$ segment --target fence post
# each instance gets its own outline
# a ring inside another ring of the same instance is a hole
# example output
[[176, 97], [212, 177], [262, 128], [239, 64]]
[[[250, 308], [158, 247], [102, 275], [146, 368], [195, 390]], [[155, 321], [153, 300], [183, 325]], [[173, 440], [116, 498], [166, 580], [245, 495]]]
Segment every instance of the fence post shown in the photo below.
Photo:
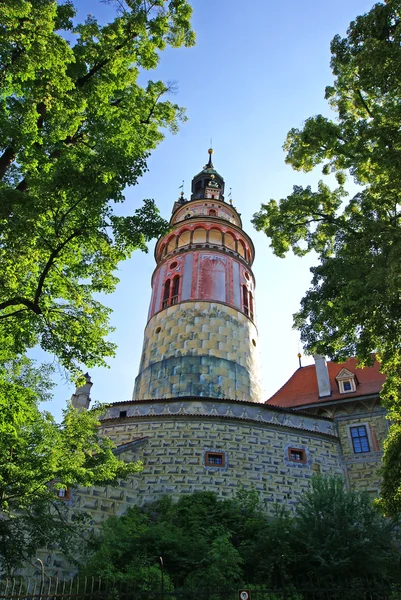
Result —
[[160, 555], [159, 559], [161, 571], [161, 600], [164, 600], [164, 566], [162, 557]]
[[41, 559], [37, 558], [36, 561], [36, 562], [40, 563], [41, 569], [41, 582], [39, 594], [39, 600], [42, 600], [42, 598], [44, 587], [44, 580], [45, 576], [44, 565]]
[[280, 576], [281, 582], [282, 594], [283, 600], [286, 600], [287, 597], [286, 590], [285, 576], [283, 567], [284, 555], [281, 555], [280, 564]]

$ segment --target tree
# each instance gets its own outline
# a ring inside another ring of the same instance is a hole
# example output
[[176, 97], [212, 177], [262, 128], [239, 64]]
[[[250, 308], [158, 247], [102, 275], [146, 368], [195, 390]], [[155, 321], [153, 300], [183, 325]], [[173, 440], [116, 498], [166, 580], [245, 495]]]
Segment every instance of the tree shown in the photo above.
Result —
[[341, 585], [345, 580], [370, 577], [381, 585], [386, 581], [396, 581], [399, 549], [393, 542], [394, 524], [383, 517], [366, 495], [353, 491], [347, 492], [341, 479], [316, 477], [297, 505], [295, 515], [277, 507], [273, 515], [268, 516], [260, 504], [254, 504], [254, 493], [245, 492], [230, 500], [222, 499], [210, 492], [201, 492], [181, 497], [176, 504], [168, 496], [142, 507], [132, 507], [122, 517], [112, 517], [103, 524], [99, 535], [95, 536], [87, 549], [87, 556], [81, 562], [81, 575], [96, 577], [108, 577], [116, 581], [142, 586], [146, 584], [148, 569], [156, 569], [158, 556], [163, 557], [165, 571], [171, 586], [201, 591], [226, 590], [240, 586], [256, 585], [262, 588], [281, 588], [284, 581], [292, 588], [310, 586], [311, 578], [316, 585], [323, 585], [330, 578], [331, 582]]
[[[312, 285], [301, 301], [301, 308], [294, 318], [295, 327], [299, 329], [307, 352], [327, 355], [337, 361], [356, 355], [361, 366], [371, 364], [375, 357], [380, 361], [382, 371], [388, 376], [381, 395], [394, 423], [385, 445], [384, 485], [382, 490], [383, 506], [392, 513], [401, 510], [401, 473], [399, 459], [401, 448], [400, 404], [401, 374], [400, 247], [401, 135], [399, 125], [401, 113], [401, 78], [399, 68], [401, 57], [401, 1], [388, 0], [374, 5], [371, 11], [352, 22], [344, 39], [336, 35], [331, 44], [334, 84], [326, 88], [326, 97], [338, 117], [333, 121], [321, 115], [307, 119], [302, 129], [291, 129], [283, 146], [287, 152], [286, 161], [296, 170], [309, 171], [318, 165], [323, 165], [323, 175], [334, 174], [339, 185], [335, 190], [320, 181], [317, 191], [296, 185], [288, 197], [262, 206], [253, 221], [256, 228], [265, 231], [277, 256], [283, 257], [291, 249], [300, 257], [313, 249], [319, 257], [319, 265], [312, 269]], [[349, 201], [344, 185], [347, 174], [361, 187]]]
[[74, 537], [79, 531], [81, 524], [70, 520], [65, 502], [57, 500], [57, 491], [79, 485], [115, 485], [119, 479], [141, 470], [140, 462], [127, 464], [114, 457], [112, 441], [99, 435], [99, 416], [104, 410], [101, 406], [81, 413], [71, 407], [65, 409], [62, 423], [58, 425], [49, 413], [39, 411], [38, 402], [46, 400], [51, 390], [50, 369], [37, 368], [24, 357], [0, 366], [0, 513], [0, 568], [9, 570], [30, 558], [38, 547], [44, 547], [49, 541], [71, 549]]
[[91, 16], [84, 22], [73, 26], [74, 8], [69, 1], [59, 3], [55, 0], [6, 0], [0, 4], [0, 270], [0, 332], [2, 352], [6, 360], [20, 355], [36, 344], [56, 355], [63, 366], [74, 371], [81, 365], [103, 365], [105, 357], [113, 354], [114, 345], [104, 338], [110, 332], [109, 310], [94, 297], [97, 292], [111, 293], [117, 284], [116, 266], [137, 248], [146, 249], [146, 241], [166, 231], [167, 224], [160, 216], [153, 202], [149, 199], [129, 217], [117, 216], [112, 204], [124, 201], [124, 187], [135, 184], [146, 169], [146, 158], [163, 138], [166, 128], [176, 132], [178, 122], [185, 117], [179, 106], [162, 98], [172, 87], [160, 81], [150, 81], [143, 88], [138, 82], [139, 71], [157, 66], [160, 53], [166, 46], [191, 46], [195, 40], [189, 21], [192, 10], [186, 0], [129, 0], [117, 3], [121, 10], [112, 23], [102, 26]]
[[363, 579], [368, 577], [377, 582], [390, 581], [397, 576], [398, 567], [397, 560], [399, 554], [391, 544], [395, 529], [395, 524], [381, 515], [377, 507], [372, 503], [367, 494], [345, 489], [343, 480], [339, 477], [314, 477], [310, 489], [303, 494], [296, 508], [295, 524], [294, 532], [298, 549], [297, 560], [293, 568], [295, 577], [302, 578], [307, 582], [309, 577], [316, 581], [334, 581], [338, 583], [355, 578]]
[[[240, 543], [244, 538], [243, 533], [251, 513], [243, 512], [244, 504], [242, 500], [219, 500], [216, 494], [208, 492], [200, 492], [187, 496], [182, 496], [176, 503], [166, 496], [157, 501], [141, 507], [130, 507], [125, 515], [117, 518], [111, 517], [103, 524], [100, 534], [95, 536], [88, 548], [88, 557], [80, 563], [85, 565], [81, 570], [81, 575], [98, 577], [106, 575], [118, 581], [130, 581], [133, 577], [133, 584], [144, 584], [136, 569], [139, 564], [146, 570], [157, 566], [158, 557], [162, 555], [164, 563], [164, 571], [173, 586], [195, 589], [215, 589], [226, 588], [242, 578], [244, 561], [241, 556]], [[266, 522], [266, 517], [262, 512], [259, 516], [259, 522]]]

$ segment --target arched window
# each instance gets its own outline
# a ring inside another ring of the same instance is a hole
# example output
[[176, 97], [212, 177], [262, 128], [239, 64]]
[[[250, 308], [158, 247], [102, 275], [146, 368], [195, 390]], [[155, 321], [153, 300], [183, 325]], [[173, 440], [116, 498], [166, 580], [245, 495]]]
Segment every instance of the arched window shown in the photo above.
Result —
[[206, 232], [203, 228], [198, 228], [194, 230], [193, 235], [193, 243], [195, 244], [206, 243]]
[[254, 306], [253, 297], [251, 291], [249, 291], [246, 285], [243, 285], [242, 288], [243, 310], [244, 313], [253, 320], [254, 320]]
[[167, 279], [164, 285], [164, 291], [163, 295], [162, 308], [166, 308], [169, 304], [170, 292], [170, 279]]
[[178, 303], [179, 287], [179, 277], [177, 274], [173, 279], [172, 285], [171, 300], [170, 304], [172, 305]]
[[167, 279], [164, 284], [163, 298], [162, 303], [162, 309], [166, 308], [170, 306], [178, 303], [179, 299], [179, 279], [180, 279], [179, 275], [175, 275], [173, 280]]
[[174, 236], [170, 238], [167, 244], [167, 248], [166, 255], [176, 249], [176, 243], [177, 241], [175, 236]]
[[211, 229], [209, 232], [209, 244], [217, 245], [221, 246], [222, 244], [222, 234], [220, 230], [215, 229]]
[[178, 247], [180, 247], [188, 245], [190, 242], [190, 231], [186, 230], [187, 231], [184, 231], [180, 234], [178, 242]]
[[236, 246], [235, 239], [230, 233], [226, 233], [225, 236], [225, 246], [229, 249], [233, 251], [236, 251]]
[[249, 316], [249, 312], [248, 295], [248, 290], [246, 286], [244, 285], [242, 286], [243, 294], [243, 310], [246, 315]]
[[208, 213], [210, 217], [211, 216], [217, 216], [217, 213], [215, 209], [210, 209]]
[[243, 242], [241, 241], [243, 240], [239, 240], [238, 245], [238, 252], [242, 258], [246, 259], [246, 250]]
[[254, 310], [253, 301], [253, 297], [250, 291], [249, 292], [249, 315], [252, 320], [254, 320]]

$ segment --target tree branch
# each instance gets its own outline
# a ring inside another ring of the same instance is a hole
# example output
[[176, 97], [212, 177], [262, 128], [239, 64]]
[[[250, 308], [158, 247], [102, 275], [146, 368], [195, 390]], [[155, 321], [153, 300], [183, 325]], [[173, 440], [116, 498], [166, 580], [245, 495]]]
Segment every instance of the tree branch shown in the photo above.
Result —
[[[15, 296], [15, 297], [1, 303], [0, 304], [0, 311], [10, 306], [17, 306], [22, 304], [36, 314], [41, 314], [41, 310], [39, 306], [30, 300], [26, 298], [19, 296]], [[13, 312], [9, 315], [4, 315], [4, 317], [12, 316]]]
[[35, 295], [34, 303], [37, 307], [42, 293], [43, 289], [46, 278], [51, 269], [53, 265], [55, 260], [67, 244], [73, 239], [82, 233], [83, 229], [78, 229], [69, 236], [57, 248], [52, 251], [46, 264], [39, 279], [38, 284]]
[[[16, 296], [0, 303], [0, 310], [13, 306], [23, 305], [33, 312], [38, 315], [43, 315], [42, 309], [39, 305], [40, 298], [42, 294], [46, 278], [54, 264], [55, 260], [68, 243], [83, 232], [83, 228], [75, 231], [69, 236], [56, 248], [52, 251], [46, 264], [40, 276], [35, 294], [35, 297], [33, 301], [21, 296]], [[0, 316], [0, 318], [8, 318], [13, 316], [22, 310]]]
[[91, 194], [94, 192], [94, 188], [90, 189], [86, 194], [79, 198], [76, 202], [72, 204], [68, 210], [64, 214], [61, 218], [58, 225], [55, 228], [55, 232], [57, 236], [61, 228], [63, 227], [68, 216], [77, 206]]
[[362, 95], [361, 91], [358, 88], [357, 92], [362, 104], [370, 117], [373, 118], [373, 115]]
[[0, 158], [0, 179], [2, 179], [5, 174], [14, 161], [16, 157], [16, 154], [14, 150], [11, 146], [8, 146], [4, 151]]
[[19, 313], [26, 312], [27, 310], [27, 308], [25, 308], [12, 312], [14, 313], [9, 313], [2, 315], [0, 315], [0, 320], [5, 318], [9, 318], [18, 315]]
[[158, 94], [150, 110], [146, 119], [139, 122], [142, 124], [149, 124], [150, 122], [150, 120], [154, 113], [154, 111], [161, 96], [168, 91], [168, 88], [165, 88], [163, 91]]

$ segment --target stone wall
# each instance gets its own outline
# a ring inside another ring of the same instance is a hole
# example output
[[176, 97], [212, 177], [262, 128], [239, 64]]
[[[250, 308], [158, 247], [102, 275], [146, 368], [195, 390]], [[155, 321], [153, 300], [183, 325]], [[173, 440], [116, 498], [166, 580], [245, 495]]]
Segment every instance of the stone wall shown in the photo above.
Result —
[[[129, 417], [105, 420], [101, 431], [115, 442], [123, 459], [127, 461], [142, 460], [144, 467], [142, 473], [130, 477], [117, 488], [82, 488], [74, 492], [73, 509], [89, 512], [94, 524], [98, 524], [109, 516], [122, 514], [132, 504], [140, 504], [167, 494], [177, 498], [183, 494], [199, 491], [213, 491], [223, 497], [231, 497], [243, 486], [248, 489], [252, 486], [259, 492], [267, 511], [271, 510], [276, 501], [292, 507], [307, 488], [314, 473], [343, 475], [338, 436], [320, 432], [329, 428], [330, 421], [314, 420], [307, 424], [302, 416], [293, 416], [302, 420], [304, 425], [314, 427], [315, 431], [308, 431], [297, 426], [289, 427], [279, 424], [289, 415], [271, 411], [272, 423], [235, 418], [223, 418], [212, 415], [155, 415], [151, 417]], [[224, 466], [205, 466], [205, 452], [224, 452]], [[288, 448], [305, 450], [306, 458], [305, 464], [289, 461]]]
[[[340, 440], [347, 485], [352, 489], [368, 492], [372, 498], [378, 497], [381, 483], [379, 471], [383, 454], [383, 444], [388, 432], [389, 422], [386, 418], [386, 410], [380, 406], [379, 395], [371, 398], [366, 397], [362, 399], [352, 399], [347, 402], [337, 403], [333, 402], [325, 406], [309, 409], [305, 407], [304, 411], [321, 416], [332, 418], [336, 424]], [[366, 428], [370, 451], [361, 453], [355, 453], [353, 447], [350, 431], [350, 428], [363, 424]]]
[[148, 323], [145, 330], [142, 358], [138, 376], [135, 382], [133, 399], [160, 398], [170, 398], [184, 396], [200, 396], [220, 398], [229, 398], [262, 402], [262, 391], [260, 382], [259, 355], [257, 330], [253, 322], [242, 313], [224, 304], [204, 301], [206, 302], [184, 302], [157, 313]]
[[[361, 491], [366, 491], [373, 497], [378, 497], [381, 484], [381, 479], [379, 471], [383, 454], [382, 450], [384, 440], [387, 434], [389, 422], [385, 417], [386, 411], [378, 406], [373, 410], [367, 410], [365, 406], [361, 406], [352, 414], [337, 415], [335, 419], [337, 423], [342, 449], [344, 464], [346, 468], [348, 483], [351, 488]], [[365, 425], [367, 430], [369, 440], [370, 452], [354, 454], [352, 442], [350, 435], [350, 428], [358, 425]]]
[[[315, 473], [343, 475], [342, 461], [339, 442], [332, 420], [308, 415], [294, 411], [286, 411], [256, 403], [228, 401], [216, 402], [212, 399], [173, 399], [160, 401], [132, 401], [115, 404], [110, 407], [101, 426], [103, 434], [111, 438], [117, 446], [116, 453], [125, 461], [130, 462], [139, 460], [143, 461], [143, 471], [127, 478], [116, 487], [109, 486], [73, 489], [68, 504], [72, 512], [84, 512], [89, 518], [88, 527], [96, 528], [110, 516], [124, 514], [129, 506], [142, 504], [167, 494], [175, 498], [198, 491], [213, 491], [223, 498], [233, 497], [239, 489], [254, 487], [259, 493], [265, 509], [270, 513], [277, 502], [292, 509], [303, 492], [309, 488], [311, 478]], [[40, 557], [45, 563], [47, 575], [68, 575], [74, 571], [56, 550], [40, 552]], [[224, 466], [206, 466], [205, 461], [207, 452], [224, 454]], [[289, 448], [302, 450], [305, 454], [305, 462], [294, 462], [289, 459]]]

